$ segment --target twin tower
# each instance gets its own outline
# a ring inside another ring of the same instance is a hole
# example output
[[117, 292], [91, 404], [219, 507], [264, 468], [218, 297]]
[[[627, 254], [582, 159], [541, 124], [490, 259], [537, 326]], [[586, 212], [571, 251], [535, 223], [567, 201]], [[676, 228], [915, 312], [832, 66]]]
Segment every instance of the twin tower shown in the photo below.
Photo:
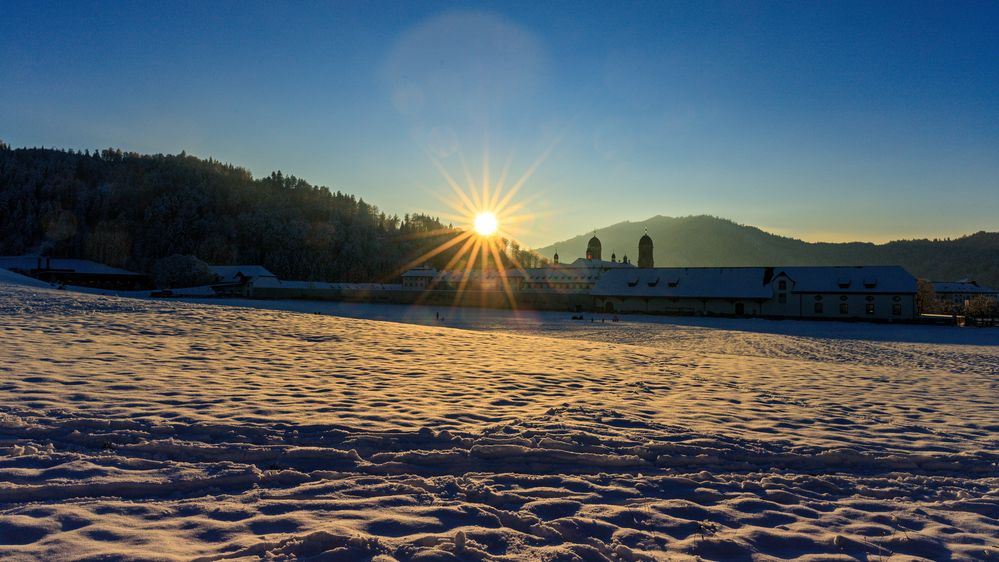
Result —
[[[639, 241], [639, 256], [637, 264], [638, 268], [650, 268], [654, 267], [653, 251], [653, 242], [646, 232]], [[602, 261], [602, 246], [600, 240], [594, 235], [588, 242], [586, 254], [586, 260]], [[626, 254], [622, 259], [622, 263], [630, 263]], [[616, 263], [616, 256], [612, 252], [611, 261]]]

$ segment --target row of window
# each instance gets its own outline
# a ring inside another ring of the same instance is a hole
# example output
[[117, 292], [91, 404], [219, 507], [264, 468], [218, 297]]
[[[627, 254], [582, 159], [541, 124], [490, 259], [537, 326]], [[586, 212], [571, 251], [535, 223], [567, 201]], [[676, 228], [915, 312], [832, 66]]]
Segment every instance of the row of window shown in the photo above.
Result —
[[[787, 293], [778, 293], [777, 298], [779, 304], [787, 304]], [[821, 302], [823, 299], [823, 295], [815, 295], [814, 299], [816, 301], [816, 312], [820, 311], [821, 307]], [[875, 297], [871, 295], [867, 295], [865, 298], [868, 308], [872, 308]], [[897, 304], [902, 300], [899, 296], [893, 296], [892, 301]], [[838, 298], [842, 301], [848, 301], [849, 297], [846, 295], [842, 295]], [[841, 309], [847, 304], [843, 302], [840, 307]], [[873, 312], [869, 312], [869, 314], [873, 314]]]
[[543, 277], [544, 279], [555, 280], [576, 280], [578, 279], [593, 280], [597, 279], [597, 276], [581, 276], [559, 275], [554, 275], [552, 276]]
[[592, 285], [585, 283], [524, 283], [522, 288], [529, 289], [552, 289], [556, 288], [565, 289], [588, 289]]
[[[902, 305], [899, 303], [892, 303], [892, 315], [899, 316], [902, 314]], [[874, 315], [876, 311], [875, 304], [873, 303], [865, 303], [865, 314], [870, 315]], [[845, 302], [841, 302], [839, 305], [839, 314], [849, 314], [849, 303]], [[824, 304], [820, 301], [814, 302], [814, 313], [821, 314], [824, 312]]]

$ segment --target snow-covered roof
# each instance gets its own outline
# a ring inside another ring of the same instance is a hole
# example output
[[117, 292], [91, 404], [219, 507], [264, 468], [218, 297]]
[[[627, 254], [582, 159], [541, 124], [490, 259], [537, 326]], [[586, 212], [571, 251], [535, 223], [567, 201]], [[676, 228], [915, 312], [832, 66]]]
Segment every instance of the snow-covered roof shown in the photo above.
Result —
[[592, 290], [593, 296], [617, 296], [684, 298], [770, 298], [774, 295], [772, 281], [782, 274], [792, 281], [791, 291], [809, 293], [890, 293], [903, 294], [916, 292], [916, 279], [899, 266], [834, 267], [816, 266], [812, 267], [789, 267], [653, 268], [618, 269], [605, 272]]
[[407, 271], [402, 274], [402, 277], [435, 277], [439, 274], [435, 268], [418, 267], [420, 268], [414, 268]]
[[784, 274], [793, 282], [792, 291], [798, 293], [888, 293], [903, 294], [916, 292], [917, 280], [901, 266], [805, 266], [803, 267], [777, 267], [772, 269], [774, 277]]
[[773, 294], [772, 289], [764, 283], [766, 268], [758, 267], [734, 267], [732, 268], [649, 268], [617, 269], [605, 272], [590, 292], [595, 296], [692, 298], [770, 298]]
[[[53, 269], [69, 270], [80, 273], [137, 275], [137, 273], [87, 260], [58, 258], [47, 258], [42, 256], [43, 266]], [[0, 269], [14, 269], [29, 270], [37, 268], [39, 256], [33, 255], [26, 255], [22, 256], [8, 256], [0, 257]]]
[[602, 275], [602, 271], [596, 268], [574, 267], [564, 267], [557, 265], [541, 268], [533, 268], [527, 269], [522, 273], [518, 272], [519, 275], [523, 277], [525, 281], [532, 282], [589, 282], [596, 281]]
[[226, 265], [224, 266], [209, 266], [209, 270], [223, 281], [228, 282], [236, 282], [244, 278], [277, 277], [262, 266], [258, 265]]
[[990, 287], [980, 285], [974, 281], [958, 281], [956, 282], [932, 282], [934, 292], [938, 294], [997, 294], [999, 291]]
[[293, 289], [317, 289], [340, 290], [397, 290], [401, 289], [401, 284], [361, 283], [336, 283], [324, 282], [302, 281], [282, 281], [274, 287]]
[[569, 268], [581, 268], [604, 269], [631, 268], [636, 268], [633, 264], [615, 261], [595, 260], [591, 260], [584, 258], [577, 258], [576, 260], [568, 264], [558, 264], [562, 267]]

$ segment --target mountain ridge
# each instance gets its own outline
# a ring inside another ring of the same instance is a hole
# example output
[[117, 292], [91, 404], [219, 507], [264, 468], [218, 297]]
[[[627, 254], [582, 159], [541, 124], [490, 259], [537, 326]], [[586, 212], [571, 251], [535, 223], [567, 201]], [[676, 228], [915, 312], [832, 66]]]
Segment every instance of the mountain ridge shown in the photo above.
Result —
[[[999, 232], [982, 231], [951, 239], [906, 239], [882, 243], [866, 242], [809, 242], [768, 232], [756, 226], [739, 224], [728, 219], [707, 215], [694, 215], [682, 217], [655, 216], [641, 221], [624, 221], [597, 230], [597, 235], [603, 245], [603, 259], [610, 259], [613, 252], [619, 261], [626, 255], [634, 264], [638, 256], [638, 240], [646, 231], [653, 240], [655, 265], [662, 267], [753, 266], [787, 265], [901, 265], [918, 277], [941, 281], [969, 278], [990, 286], [999, 286]], [[536, 249], [543, 257], [550, 258], [558, 250], [562, 261], [566, 262], [583, 256], [591, 233], [585, 233]]]

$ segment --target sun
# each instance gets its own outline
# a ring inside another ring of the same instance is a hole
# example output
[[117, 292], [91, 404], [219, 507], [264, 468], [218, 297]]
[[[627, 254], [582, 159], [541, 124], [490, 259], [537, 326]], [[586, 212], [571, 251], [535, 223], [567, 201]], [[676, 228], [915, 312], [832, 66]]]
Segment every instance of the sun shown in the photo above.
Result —
[[[424, 251], [399, 269], [399, 275], [413, 267], [423, 267], [437, 272], [418, 303], [437, 293], [437, 287], [454, 292], [454, 304], [459, 303], [467, 291], [495, 290], [498, 286], [506, 294], [510, 308], [517, 309], [516, 295], [507, 273], [512, 269], [527, 274], [521, 261], [526, 247], [518, 238], [518, 232], [542, 215], [527, 210], [530, 203], [538, 198], [539, 194], [516, 201], [517, 194], [552, 151], [559, 139], [557, 138], [528, 167], [518, 179], [508, 183], [508, 172], [513, 160], [513, 153], [508, 158], [496, 182], [490, 175], [488, 144], [483, 153], [481, 182], [475, 180], [460, 150], [452, 164], [459, 164], [464, 173], [465, 184], [459, 183], [456, 177], [432, 151], [426, 150], [427, 155], [452, 191], [453, 197], [431, 191], [430, 193], [450, 209], [443, 217], [450, 221], [447, 227], [425, 232], [420, 231], [409, 234], [414, 238], [441, 237], [443, 241]], [[446, 265], [441, 266], [443, 252], [450, 252]], [[428, 265], [433, 258], [438, 262], [433, 269]]]
[[480, 212], [475, 216], [474, 223], [474, 228], [477, 233], [482, 236], [489, 236], [495, 233], [498, 229], [498, 222], [495, 214], [488, 212]]

